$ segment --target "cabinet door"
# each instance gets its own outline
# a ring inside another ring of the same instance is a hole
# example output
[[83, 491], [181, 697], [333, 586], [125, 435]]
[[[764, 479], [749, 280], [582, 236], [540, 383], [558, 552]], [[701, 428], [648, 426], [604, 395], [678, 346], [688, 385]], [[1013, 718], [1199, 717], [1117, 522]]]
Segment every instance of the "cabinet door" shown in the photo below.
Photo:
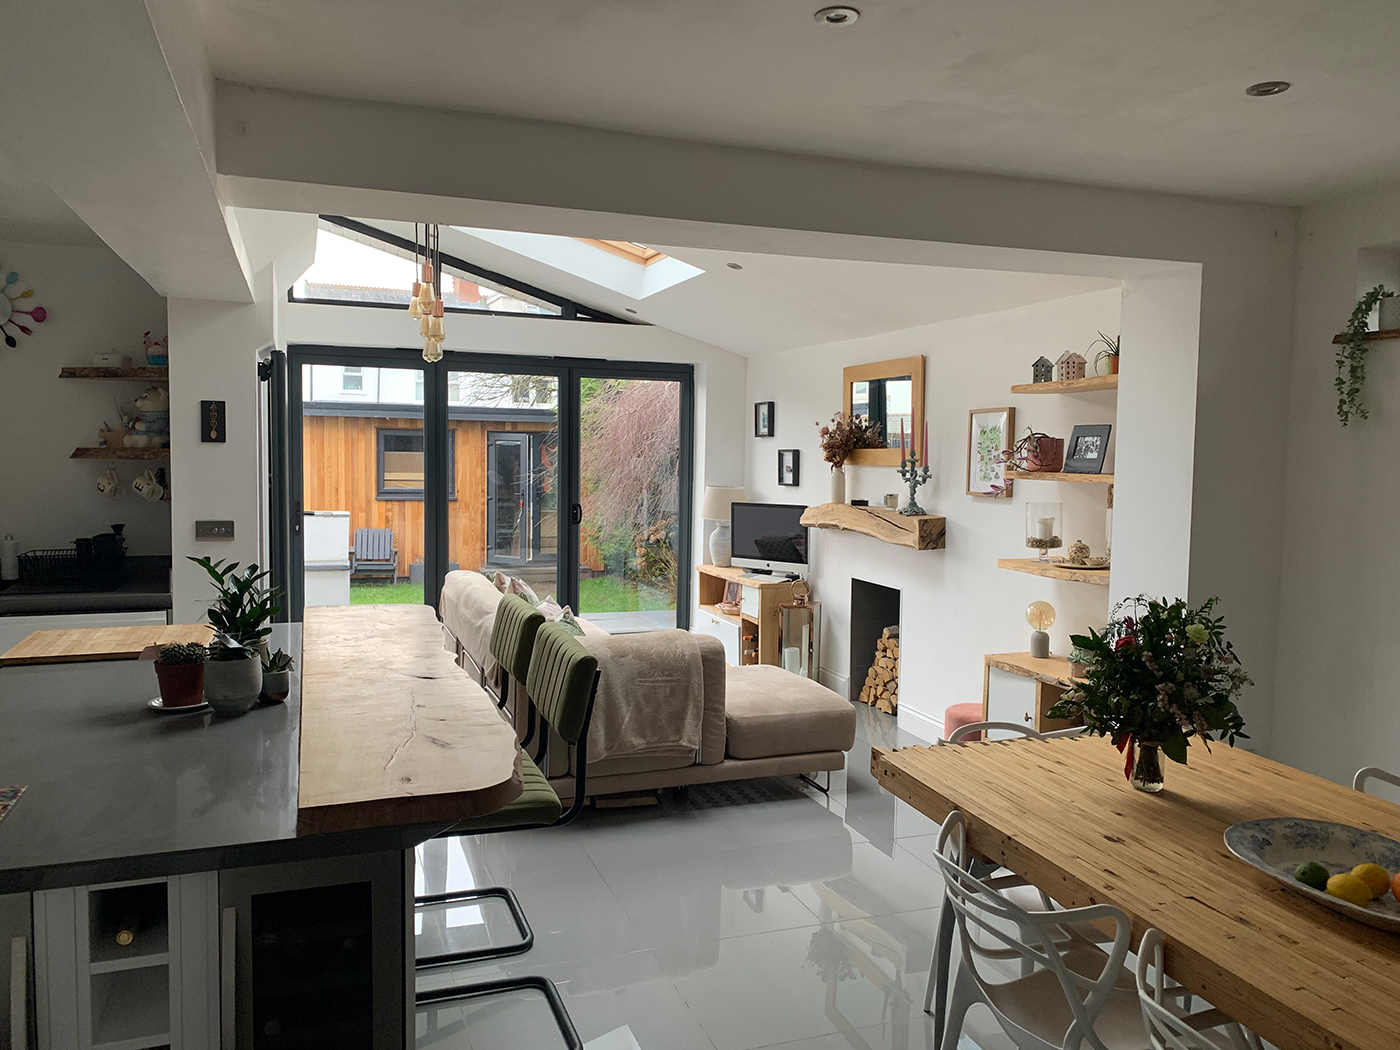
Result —
[[3, 979], [3, 991], [0, 995], [0, 1046], [15, 1050], [26, 1050], [34, 1045], [33, 1014], [32, 944], [31, 899], [29, 894], [0, 895], [0, 975]]
[[402, 1050], [411, 1036], [413, 979], [411, 851], [386, 853], [223, 871], [219, 876], [222, 1043], [225, 1050], [272, 1050], [294, 1046], [334, 1046], [343, 1050]]
[[[1014, 674], [995, 667], [988, 667], [987, 672], [987, 720], [1012, 723], [1035, 729], [1036, 683], [1034, 679]], [[1007, 734], [994, 732], [990, 734], [993, 739], [1004, 738]]]
[[728, 620], [723, 620], [704, 610], [700, 610], [695, 617], [694, 630], [715, 637], [721, 641], [724, 646], [726, 663], [733, 666], [739, 666], [739, 627]]

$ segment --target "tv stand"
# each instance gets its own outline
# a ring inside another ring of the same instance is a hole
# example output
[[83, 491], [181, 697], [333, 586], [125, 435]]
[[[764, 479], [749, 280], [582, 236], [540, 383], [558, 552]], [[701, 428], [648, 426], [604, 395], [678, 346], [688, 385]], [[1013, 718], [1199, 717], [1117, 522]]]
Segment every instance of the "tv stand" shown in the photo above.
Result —
[[[738, 665], [765, 664], [781, 666], [781, 624], [779, 606], [792, 602], [794, 578], [772, 574], [753, 575], [738, 567], [721, 567], [702, 563], [696, 566], [698, 577], [697, 597], [702, 621], [709, 619], [714, 626], [730, 625], [738, 631]], [[717, 609], [718, 602], [724, 601], [726, 586], [730, 581], [741, 584], [741, 613], [734, 614]], [[705, 633], [719, 633], [707, 629]]]

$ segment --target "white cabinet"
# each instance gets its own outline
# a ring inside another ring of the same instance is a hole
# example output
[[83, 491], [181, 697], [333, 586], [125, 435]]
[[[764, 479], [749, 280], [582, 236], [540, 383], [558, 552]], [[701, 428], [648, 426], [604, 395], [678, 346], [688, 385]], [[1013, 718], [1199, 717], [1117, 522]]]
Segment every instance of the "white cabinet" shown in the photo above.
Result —
[[[1034, 729], [1036, 702], [1036, 680], [1015, 674], [996, 667], [988, 667], [986, 684], [987, 690], [987, 720], [1012, 723]], [[1006, 735], [993, 733], [993, 739]]]
[[723, 619], [708, 611], [700, 608], [695, 615], [693, 621], [693, 630], [718, 638], [724, 645], [726, 663], [736, 667], [740, 665], [740, 627], [731, 620]]
[[143, 625], [165, 625], [168, 621], [168, 613], [164, 610], [103, 612], [68, 614], [0, 616], [0, 653], [5, 652], [35, 631], [46, 630]]

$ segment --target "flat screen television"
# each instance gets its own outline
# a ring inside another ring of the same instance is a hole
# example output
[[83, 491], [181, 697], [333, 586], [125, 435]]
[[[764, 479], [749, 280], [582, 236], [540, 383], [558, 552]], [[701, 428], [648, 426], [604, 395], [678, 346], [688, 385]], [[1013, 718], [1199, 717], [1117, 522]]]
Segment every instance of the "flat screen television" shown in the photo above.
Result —
[[785, 573], [805, 577], [808, 569], [808, 529], [799, 522], [807, 507], [802, 505], [751, 503], [735, 502], [731, 509], [732, 545], [732, 564], [749, 569], [777, 573]]

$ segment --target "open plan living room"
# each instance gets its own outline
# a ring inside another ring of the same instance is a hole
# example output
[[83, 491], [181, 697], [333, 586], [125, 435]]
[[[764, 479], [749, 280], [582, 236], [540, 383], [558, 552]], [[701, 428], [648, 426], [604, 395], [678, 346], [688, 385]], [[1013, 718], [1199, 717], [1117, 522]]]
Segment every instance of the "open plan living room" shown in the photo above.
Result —
[[1398, 1050], [1400, 1035], [1400, 649], [1394, 634], [1400, 428], [1400, 6], [1380, 0], [950, 5], [448, 0], [57, 0], [6, 11], [0, 135], [0, 602], [0, 1050]]

